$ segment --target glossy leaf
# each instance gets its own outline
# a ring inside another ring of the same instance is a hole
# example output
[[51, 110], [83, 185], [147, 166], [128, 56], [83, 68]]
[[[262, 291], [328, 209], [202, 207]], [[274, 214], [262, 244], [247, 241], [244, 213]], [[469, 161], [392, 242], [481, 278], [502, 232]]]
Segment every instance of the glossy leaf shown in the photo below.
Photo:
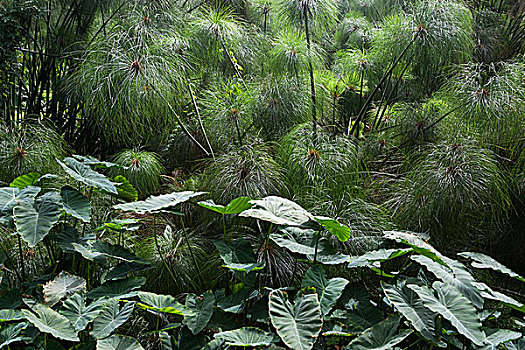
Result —
[[181, 315], [196, 316], [193, 311], [187, 308], [182, 304], [175, 300], [175, 298], [169, 295], [161, 295], [153, 293], [147, 292], [139, 292], [138, 295], [141, 302], [136, 303], [140, 308], [157, 312], [173, 314]]
[[136, 339], [132, 337], [120, 335], [113, 335], [103, 339], [97, 339], [97, 345], [96, 350], [145, 350]]
[[33, 203], [25, 201], [20, 201], [14, 209], [14, 215], [16, 227], [23, 240], [31, 247], [33, 247], [44, 239], [48, 234], [51, 229], [58, 221], [60, 214], [59, 206], [60, 200], [58, 193], [54, 192], [48, 192], [43, 195]]
[[350, 228], [340, 223], [337, 220], [325, 217], [319, 216], [315, 216], [314, 219], [322, 226], [327, 230], [337, 237], [341, 242], [345, 242], [352, 237], [352, 233]]
[[395, 314], [366, 330], [349, 344], [348, 348], [354, 350], [389, 350], [402, 341], [413, 332], [410, 330], [402, 330], [398, 332], [400, 321], [400, 315]]
[[228, 245], [226, 242], [218, 240], [213, 241], [224, 263], [226, 268], [236, 271], [239, 271], [247, 273], [263, 269], [265, 265], [264, 262], [258, 262], [250, 242], [242, 238], [240, 238]]
[[477, 312], [473, 304], [456, 289], [452, 285], [437, 281], [433, 283], [433, 290], [425, 286], [409, 285], [407, 287], [415, 291], [422, 300], [423, 304], [432, 311], [439, 314], [449, 321], [459, 333], [463, 335], [477, 345], [481, 346], [485, 341], [485, 335], [481, 329], [481, 323]]
[[221, 332], [214, 335], [215, 338], [222, 339], [224, 343], [230, 346], [241, 347], [266, 347], [278, 341], [278, 339], [274, 334], [266, 332], [258, 328], [250, 327], [245, 327], [230, 331]]
[[126, 279], [120, 280], [108, 281], [104, 283], [100, 286], [88, 292], [87, 295], [88, 298], [95, 299], [103, 297], [108, 298], [124, 298], [133, 296], [137, 295], [137, 292], [133, 292], [143, 286], [147, 279], [143, 277], [132, 277]]
[[73, 158], [68, 157], [62, 162], [57, 159], [58, 164], [72, 177], [76, 180], [90, 187], [93, 187], [105, 192], [112, 194], [118, 194], [117, 190], [113, 183], [105, 176], [93, 170], [87, 165], [84, 164]]
[[134, 307], [134, 303], [125, 303], [121, 309], [119, 306], [119, 302], [115, 299], [110, 299], [105, 305], [97, 317], [93, 320], [93, 329], [91, 334], [98, 339], [107, 337], [115, 330], [126, 322], [132, 313]]
[[340, 277], [329, 279], [326, 278], [326, 273], [323, 268], [319, 266], [316, 266], [309, 269], [304, 276], [302, 283], [301, 288], [314, 287], [318, 296], [322, 315], [323, 317], [329, 313], [336, 303], [348, 283], [346, 279]]
[[279, 225], [290, 226], [301, 226], [311, 221], [312, 215], [293, 201], [283, 198], [274, 196], [270, 196], [259, 200], [251, 200], [250, 202], [253, 206], [252, 208], [244, 211], [240, 214], [240, 216], [253, 218]]
[[91, 303], [90, 305], [86, 305], [86, 296], [82, 293], [76, 293], [66, 300], [63, 303], [60, 313], [68, 318], [76, 331], [81, 331], [85, 329], [87, 325], [97, 317], [104, 307], [107, 301], [106, 299], [100, 299]]
[[192, 198], [205, 194], [205, 192], [200, 192], [185, 191], [181, 192], [173, 192], [173, 193], [156, 196], [152, 196], [143, 201], [122, 204], [114, 206], [114, 208], [124, 211], [130, 211], [135, 212], [139, 214], [154, 213], [166, 208], [173, 207], [179, 204], [187, 201]]
[[481, 253], [466, 252], [462, 253], [457, 254], [459, 255], [474, 260], [471, 265], [476, 268], [483, 269], [491, 269], [502, 273], [519, 280], [525, 283], [525, 278], [519, 275], [508, 268], [491, 257]]
[[42, 175], [36, 172], [32, 172], [27, 174], [19, 176], [12, 181], [9, 186], [11, 187], [15, 187], [21, 190], [29, 186], [34, 186], [39, 180], [41, 176]]
[[28, 310], [22, 310], [27, 320], [42, 332], [51, 334], [57, 338], [69, 341], [80, 341], [74, 328], [67, 318], [45, 305], [41, 304], [37, 304], [34, 308], [36, 315], [32, 312]]
[[69, 274], [68, 272], [63, 271], [52, 280], [46, 283], [43, 288], [44, 299], [47, 305], [52, 306], [58, 303], [61, 299], [66, 298], [78, 292], [85, 292], [86, 288], [86, 282], [83, 278]]
[[212, 291], [208, 291], [201, 296], [189, 293], [186, 298], [185, 306], [194, 313], [191, 315], [186, 315], [184, 318], [183, 323], [190, 329], [193, 334], [197, 334], [203, 330], [206, 326], [211, 318], [213, 314], [215, 302], [215, 298]]
[[320, 306], [317, 294], [308, 294], [297, 297], [293, 305], [288, 299], [286, 294], [281, 290], [273, 290], [269, 296], [269, 313], [272, 324], [280, 337], [287, 346], [294, 350], [311, 350], [321, 330], [323, 323]]
[[250, 198], [246, 197], [240, 197], [233, 200], [226, 206], [216, 204], [211, 200], [198, 202], [199, 205], [203, 207], [223, 215], [227, 215], [238, 214], [246, 210], [251, 208]]
[[69, 186], [64, 186], [61, 190], [61, 196], [63, 207], [66, 213], [84, 222], [90, 222], [91, 218], [91, 205], [88, 197], [84, 196], [81, 192]]

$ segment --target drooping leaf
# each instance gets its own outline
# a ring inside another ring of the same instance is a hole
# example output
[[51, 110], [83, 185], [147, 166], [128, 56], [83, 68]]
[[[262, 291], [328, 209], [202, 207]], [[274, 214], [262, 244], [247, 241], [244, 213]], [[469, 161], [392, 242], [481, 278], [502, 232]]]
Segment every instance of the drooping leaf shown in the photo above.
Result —
[[366, 330], [349, 344], [348, 348], [354, 350], [389, 350], [402, 341], [413, 332], [410, 330], [402, 330], [398, 332], [400, 321], [400, 315], [395, 314]]
[[411, 232], [387, 231], [384, 233], [384, 237], [410, 246], [414, 251], [435, 261], [442, 265], [447, 266], [447, 265], [442, 259], [442, 255], [433, 247], [426, 241], [428, 238], [421, 235], [423, 234], [418, 234]]
[[250, 209], [252, 205], [250, 203], [250, 198], [246, 197], [240, 197], [233, 200], [226, 206], [216, 204], [211, 200], [204, 201], [198, 202], [198, 205], [223, 215], [228, 215], [239, 214], [245, 210]]
[[122, 246], [117, 244], [113, 244], [99, 240], [96, 240], [91, 246], [93, 252], [95, 252], [109, 258], [113, 258], [121, 261], [148, 264], [146, 260], [141, 259], [128, 249]]
[[506, 329], [494, 329], [484, 328], [484, 331], [487, 335], [486, 339], [486, 343], [490, 344], [491, 348], [495, 349], [500, 345], [507, 342], [514, 340], [520, 339], [523, 335], [521, 333], [513, 331]]
[[42, 332], [51, 334], [57, 338], [69, 341], [80, 341], [74, 328], [67, 318], [45, 305], [41, 304], [38, 304], [33, 308], [36, 313], [36, 315], [32, 312], [26, 309], [22, 310], [27, 320]]
[[207, 192], [203, 192], [184, 191], [182, 192], [173, 192], [173, 193], [156, 196], [151, 196], [145, 200], [136, 202], [122, 204], [114, 206], [114, 208], [124, 211], [130, 211], [135, 212], [139, 214], [143, 214], [157, 212], [163, 209], [173, 207], [179, 204], [187, 201], [192, 198], [199, 196]]
[[93, 241], [96, 237], [92, 234], [88, 234], [81, 236], [77, 229], [70, 225], [67, 225], [61, 233], [57, 236], [57, 242], [60, 248], [65, 252], [71, 253], [76, 252], [76, 250], [72, 243], [80, 245], [86, 245], [88, 241]]
[[141, 345], [135, 338], [127, 336], [119, 335], [113, 335], [103, 339], [97, 339], [97, 345], [96, 350], [145, 350]]
[[435, 335], [439, 333], [437, 330], [435, 319], [435, 315], [429, 309], [425, 307], [422, 301], [416, 293], [410, 289], [406, 287], [404, 283], [401, 283], [397, 286], [386, 283], [381, 283], [384, 292], [387, 298], [402, 315], [411, 322], [412, 326], [426, 339], [433, 343], [442, 347], [446, 347], [446, 344]]
[[15, 224], [18, 232], [26, 243], [31, 247], [33, 247], [45, 238], [55, 223], [57, 223], [60, 215], [59, 205], [60, 201], [60, 196], [55, 192], [47, 192], [39, 198], [33, 203], [26, 201], [19, 201], [17, 205], [14, 209]]
[[306, 294], [297, 298], [293, 304], [288, 299], [286, 294], [281, 290], [273, 290], [269, 296], [269, 312], [271, 321], [278, 334], [285, 344], [292, 349], [297, 350], [311, 350], [321, 330], [323, 323], [320, 306], [317, 294]]
[[25, 319], [25, 317], [23, 313], [19, 310], [11, 309], [1, 309], [0, 312], [0, 322], [7, 322], [21, 320]]
[[483, 304], [483, 300], [478, 289], [473, 284], [475, 280], [472, 275], [468, 272], [463, 264], [449, 258], [443, 256], [442, 258], [448, 267], [444, 266], [425, 256], [414, 255], [410, 258], [424, 266], [438, 278], [444, 282], [454, 287], [465, 296], [478, 308], [482, 308]]
[[119, 194], [116, 188], [110, 180], [105, 176], [93, 170], [87, 165], [84, 164], [73, 158], [68, 157], [62, 162], [57, 159], [58, 164], [72, 177], [76, 180], [90, 187], [93, 187], [105, 192], [112, 194]]
[[325, 217], [319, 216], [315, 216], [314, 219], [327, 230], [337, 237], [341, 242], [345, 242], [352, 237], [352, 233], [350, 228], [340, 223], [337, 220]]
[[21, 323], [11, 324], [4, 326], [0, 329], [0, 349], [9, 348], [9, 345], [18, 342], [30, 342], [32, 339], [29, 337], [23, 335], [22, 332], [28, 325], [28, 323], [23, 322]]
[[511, 297], [499, 292], [494, 290], [484, 283], [478, 282], [473, 282], [473, 284], [480, 292], [482, 297], [484, 298], [501, 302], [508, 306], [513, 308], [524, 313], [525, 313], [525, 305]]
[[37, 183], [41, 176], [42, 175], [36, 172], [32, 172], [27, 174], [19, 176], [12, 181], [9, 186], [11, 187], [15, 187], [21, 190], [29, 186], [33, 186]]
[[155, 266], [149, 263], [125, 262], [123, 262], [110, 269], [104, 277], [105, 281], [121, 279], [127, 277], [131, 273], [151, 269]]
[[491, 269], [502, 273], [519, 280], [525, 283], [525, 278], [519, 275], [513, 271], [497, 261], [491, 257], [481, 253], [467, 252], [457, 254], [459, 255], [474, 260], [471, 265], [476, 268], [483, 269]]
[[105, 161], [101, 161], [95, 158], [96, 157], [89, 156], [73, 155], [72, 157], [76, 160], [81, 162], [86, 165], [92, 166], [96, 168], [100, 168], [104, 169], [109, 168], [120, 168], [122, 167], [118, 164], [114, 163]]
[[136, 303], [140, 308], [157, 312], [174, 314], [181, 315], [196, 316], [193, 311], [189, 309], [184, 305], [175, 300], [175, 298], [169, 295], [161, 295], [153, 293], [147, 292], [139, 292], [138, 295], [141, 302]]
[[16, 205], [20, 201], [24, 201], [33, 202], [36, 197], [41, 189], [40, 187], [30, 186], [20, 190], [18, 188], [10, 187], [6, 187], [0, 188], [0, 215], [12, 215], [12, 210]]
[[326, 273], [322, 267], [318, 266], [314, 266], [307, 271], [303, 279], [301, 287], [304, 288], [309, 287], [313, 287], [318, 295], [321, 311], [323, 317], [328, 314], [335, 305], [342, 293], [348, 282], [346, 279], [340, 277], [329, 279], [326, 278]]
[[348, 267], [354, 267], [373, 266], [377, 267], [377, 264], [386, 261], [399, 257], [411, 252], [413, 250], [410, 248], [406, 249], [381, 249], [373, 251], [368, 252], [360, 256], [356, 257], [350, 257], [350, 262]]
[[107, 281], [100, 286], [88, 292], [87, 295], [88, 298], [95, 299], [103, 297], [108, 298], [125, 298], [137, 295], [137, 292], [133, 292], [143, 286], [146, 281], [146, 277], [131, 277], [126, 279], [121, 280], [117, 280]]
[[[449, 321], [459, 333], [463, 335], [477, 345], [481, 346], [485, 341], [485, 335], [481, 329], [481, 323], [477, 312], [473, 304], [457, 290], [454, 286], [438, 281], [433, 283], [433, 290], [425, 286], [419, 286], [411, 284], [406, 286], [418, 294], [425, 306], [434, 312], [439, 314]], [[437, 296], [433, 295], [435, 290]]]
[[115, 299], [109, 299], [109, 300], [93, 322], [93, 329], [91, 334], [98, 339], [107, 337], [115, 330], [126, 322], [132, 313], [134, 307], [134, 303], [130, 302], [124, 304], [122, 308], [119, 307], [119, 302]]
[[45, 284], [43, 288], [44, 298], [47, 305], [53, 306], [61, 300], [61, 299], [66, 298], [78, 292], [84, 292], [86, 289], [86, 282], [83, 278], [76, 276], [72, 275], [65, 271], [62, 271], [56, 278], [52, 280]]
[[77, 190], [69, 186], [64, 186], [61, 190], [61, 197], [64, 209], [66, 213], [70, 215], [87, 223], [91, 221], [91, 205], [89, 199]]
[[85, 329], [87, 325], [97, 317], [104, 307], [107, 301], [106, 299], [100, 299], [93, 302], [89, 305], [86, 305], [86, 298], [84, 293], [76, 293], [66, 300], [63, 303], [60, 313], [68, 318], [76, 331], [81, 331]]
[[214, 337], [220, 339], [224, 340], [224, 343], [231, 346], [242, 347], [266, 347], [278, 341], [278, 339], [274, 334], [266, 332], [258, 328], [250, 327], [245, 327], [235, 330], [222, 332], [215, 334]]
[[264, 262], [258, 262], [250, 242], [242, 238], [240, 238], [228, 245], [225, 241], [215, 240], [213, 242], [219, 252], [221, 258], [225, 264], [224, 266], [231, 270], [244, 272], [246, 273], [263, 269], [265, 265]]
[[276, 244], [280, 247], [285, 248], [294, 253], [305, 255], [315, 255], [315, 237], [316, 231], [307, 229], [302, 229], [295, 227], [287, 227], [277, 232], [272, 232], [270, 235], [270, 239]]
[[277, 225], [292, 226], [301, 226], [311, 221], [312, 215], [293, 201], [284, 198], [273, 196], [269, 196], [259, 200], [251, 200], [250, 203], [254, 206], [250, 209], [246, 210], [239, 214], [240, 216], [253, 218], [273, 223]]
[[128, 201], [136, 201], [138, 198], [138, 192], [129, 181], [125, 177], [121, 175], [117, 175], [114, 179], [115, 182], [117, 186], [116, 187], [118, 193], [118, 197]]
[[201, 296], [198, 296], [194, 294], [188, 294], [186, 298], [185, 306], [193, 312], [193, 315], [186, 315], [184, 318], [183, 323], [190, 329], [193, 334], [197, 334], [203, 330], [206, 326], [213, 315], [215, 300], [214, 294], [210, 291], [208, 291]]

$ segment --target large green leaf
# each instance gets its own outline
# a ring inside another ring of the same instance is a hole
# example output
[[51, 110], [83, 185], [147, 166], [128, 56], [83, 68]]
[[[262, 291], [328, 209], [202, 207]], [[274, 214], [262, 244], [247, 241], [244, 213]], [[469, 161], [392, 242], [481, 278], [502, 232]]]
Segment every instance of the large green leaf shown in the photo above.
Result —
[[346, 279], [340, 277], [329, 279], [326, 278], [326, 273], [322, 267], [318, 266], [314, 266], [307, 271], [302, 282], [302, 288], [311, 287], [315, 288], [316, 292], [318, 295], [321, 311], [323, 317], [329, 313], [336, 303], [348, 283]]
[[123, 262], [110, 269], [104, 277], [104, 281], [121, 279], [127, 277], [131, 273], [137, 272], [154, 268], [153, 264], [147, 263], [127, 262]]
[[91, 218], [91, 205], [88, 197], [84, 196], [81, 192], [69, 186], [64, 186], [61, 190], [61, 196], [63, 207], [66, 213], [86, 223], [90, 222]]
[[215, 299], [214, 295], [212, 291], [208, 291], [201, 296], [198, 296], [194, 294], [188, 294], [186, 298], [185, 306], [193, 312], [193, 315], [186, 315], [184, 318], [183, 323], [190, 329], [193, 334], [196, 334], [200, 332], [205, 328], [212, 316], [214, 311]]
[[15, 224], [18, 232], [24, 240], [31, 247], [33, 247], [45, 238], [55, 223], [57, 223], [60, 215], [60, 195], [56, 192], [48, 192], [40, 197], [33, 203], [26, 201], [20, 201], [14, 209]]
[[136, 339], [132, 337], [120, 335], [113, 335], [104, 339], [97, 339], [97, 345], [96, 350], [145, 350]]
[[56, 240], [60, 248], [65, 252], [71, 253], [76, 252], [76, 250], [72, 243], [82, 245], [86, 245], [88, 241], [92, 241], [96, 239], [95, 235], [91, 234], [87, 234], [81, 237], [77, 229], [70, 225], [66, 225], [62, 232], [61, 231]]
[[0, 312], [0, 322], [5, 322], [21, 320], [25, 319], [25, 317], [21, 310], [9, 309], [1, 309]]
[[21, 190], [17, 188], [10, 187], [6, 187], [0, 188], [0, 215], [12, 215], [12, 210], [16, 205], [18, 201], [27, 201], [32, 203], [40, 191], [41, 189], [40, 187], [30, 186]]
[[274, 196], [270, 196], [259, 200], [251, 200], [250, 203], [255, 207], [244, 211], [239, 216], [249, 217], [273, 223], [273, 224], [289, 226], [301, 226], [311, 221], [313, 216], [300, 206], [294, 202], [284, 198]]
[[105, 192], [112, 194], [118, 194], [117, 190], [113, 183], [105, 176], [93, 170], [88, 166], [80, 162], [73, 158], [68, 157], [62, 162], [57, 159], [58, 164], [71, 176], [76, 180], [90, 187], [93, 187]]
[[214, 337], [220, 339], [224, 340], [224, 343], [231, 346], [240, 347], [266, 347], [278, 341], [278, 339], [274, 334], [266, 332], [258, 328], [250, 327], [245, 327], [231, 331], [227, 331], [215, 334]]
[[357, 350], [388, 350], [393, 348], [397, 344], [404, 340], [407, 336], [411, 334], [412, 330], [402, 330], [398, 333], [398, 329], [400, 322], [400, 315], [395, 314], [366, 330], [349, 344], [348, 349]]
[[126, 262], [134, 262], [139, 263], [148, 264], [148, 261], [141, 259], [128, 249], [122, 246], [117, 244], [113, 244], [99, 240], [96, 240], [91, 246], [92, 251], [100, 254], [106, 257], [112, 258]]
[[370, 266], [377, 267], [376, 264], [393, 259], [411, 252], [413, 250], [410, 248], [406, 249], [380, 249], [375, 251], [371, 251], [357, 257], [350, 257], [349, 267], [357, 267]]
[[95, 299], [103, 297], [108, 298], [124, 298], [133, 296], [137, 295], [137, 292], [132, 292], [143, 286], [146, 281], [146, 277], [132, 277], [125, 279], [121, 280], [107, 281], [100, 286], [92, 290], [87, 294], [88, 298]]
[[352, 233], [350, 228], [340, 223], [337, 220], [325, 217], [319, 216], [315, 216], [314, 219], [327, 230], [337, 237], [341, 242], [345, 242], [352, 237]]
[[199, 196], [207, 192], [202, 192], [184, 191], [182, 192], [173, 192], [173, 193], [156, 196], [151, 196], [145, 200], [136, 202], [122, 204], [114, 206], [114, 208], [124, 211], [130, 211], [135, 212], [139, 214], [143, 214], [157, 212], [161, 210], [166, 208], [173, 207], [179, 204], [187, 201], [192, 198]]
[[265, 265], [264, 262], [258, 262], [250, 242], [242, 238], [240, 238], [228, 245], [225, 241], [215, 240], [213, 242], [219, 252], [220, 255], [227, 268], [235, 271], [239, 271], [247, 273], [263, 269]]
[[478, 282], [473, 282], [473, 284], [480, 292], [482, 297], [492, 300], [501, 302], [508, 306], [525, 313], [525, 305], [511, 297], [499, 292], [492, 289], [484, 283]]
[[384, 292], [387, 298], [402, 315], [411, 322], [412, 326], [426, 339], [433, 343], [442, 347], [446, 347], [446, 344], [435, 335], [441, 333], [441, 330], [436, 328], [435, 314], [425, 307], [422, 301], [416, 293], [410, 289], [406, 287], [404, 282], [398, 284], [398, 286], [386, 283], [381, 283]]
[[525, 278], [519, 275], [510, 269], [500, 263], [491, 257], [481, 253], [469, 252], [458, 253], [458, 255], [474, 260], [471, 265], [476, 268], [485, 269], [491, 269], [502, 273], [519, 280], [525, 283]]
[[70, 341], [80, 341], [74, 328], [69, 320], [64, 316], [45, 305], [41, 304], [36, 304], [33, 309], [36, 311], [36, 315], [28, 310], [22, 310], [27, 320], [42, 332], [51, 334], [57, 338]]
[[486, 343], [491, 344], [485, 349], [496, 349], [500, 345], [507, 342], [514, 340], [520, 339], [523, 335], [521, 333], [513, 331], [506, 329], [495, 329], [483, 328], [487, 336]]
[[15, 187], [21, 190], [29, 186], [33, 186], [37, 183], [41, 176], [42, 175], [36, 172], [32, 172], [27, 174], [19, 176], [12, 181], [9, 186], [11, 187]]
[[23, 335], [22, 332], [28, 325], [28, 323], [22, 323], [10, 324], [2, 327], [0, 331], [0, 349], [5, 349], [5, 348], [9, 349], [9, 345], [18, 342], [24, 342], [28, 343], [32, 340], [31, 338]]
[[136, 303], [140, 308], [157, 312], [174, 314], [181, 315], [196, 316], [193, 311], [189, 309], [184, 305], [175, 300], [175, 298], [169, 295], [161, 295], [153, 293], [147, 292], [139, 292], [138, 295], [141, 302]]
[[[449, 321], [456, 329], [460, 333], [477, 345], [481, 346], [485, 341], [485, 335], [481, 329], [481, 323], [477, 312], [473, 304], [453, 286], [439, 281], [433, 283], [433, 290], [425, 286], [419, 286], [410, 284], [408, 287], [417, 293], [425, 306], [434, 312], [439, 314]], [[437, 296], [435, 296], [434, 291], [436, 292]]]
[[315, 241], [316, 233], [314, 230], [306, 229], [302, 229], [295, 227], [287, 227], [282, 229], [277, 232], [272, 232], [270, 235], [270, 239], [276, 244], [280, 247], [287, 249], [293, 253], [296, 253], [304, 255], [315, 255]]
[[250, 198], [246, 197], [240, 197], [233, 200], [226, 206], [216, 204], [211, 200], [204, 201], [198, 202], [198, 205], [223, 215], [227, 215], [238, 214], [245, 210], [250, 209], [252, 205], [250, 202]]
[[415, 255], [410, 258], [423, 265], [438, 278], [444, 282], [454, 287], [465, 296], [478, 308], [483, 308], [483, 300], [478, 289], [473, 284], [475, 280], [472, 275], [468, 272], [463, 264], [444, 256], [442, 258], [448, 267], [444, 266], [425, 256], [419, 256]]
[[125, 200], [130, 201], [136, 201], [138, 198], [138, 192], [133, 186], [125, 177], [121, 175], [117, 175], [114, 179], [115, 183], [117, 186], [118, 197]]
[[442, 259], [442, 255], [433, 247], [425, 240], [429, 237], [423, 237], [422, 234], [418, 234], [411, 232], [387, 231], [384, 234], [385, 238], [391, 239], [403, 244], [409, 245], [412, 249], [418, 253], [427, 257], [437, 262], [442, 265], [447, 266], [445, 262]]
[[130, 316], [134, 307], [134, 303], [130, 302], [124, 304], [122, 308], [119, 307], [119, 302], [115, 299], [109, 299], [97, 317], [93, 320], [93, 329], [91, 334], [98, 339], [104, 338], [110, 335], [115, 330], [126, 322]]
[[86, 305], [86, 298], [84, 293], [76, 293], [66, 300], [63, 303], [60, 313], [68, 318], [76, 331], [81, 331], [85, 329], [87, 325], [97, 317], [104, 307], [107, 301], [106, 299], [100, 299], [93, 302], [89, 305]]
[[323, 322], [320, 306], [317, 294], [306, 294], [302, 296], [298, 296], [293, 305], [288, 299], [286, 293], [281, 290], [273, 290], [269, 296], [269, 312], [271, 321], [277, 332], [280, 337], [287, 346], [294, 350], [311, 350], [321, 330]]
[[43, 288], [43, 292], [45, 301], [48, 306], [53, 306], [61, 300], [61, 299], [66, 298], [78, 292], [85, 292], [86, 288], [86, 282], [83, 278], [69, 274], [68, 272], [62, 271], [56, 278], [46, 283]]
[[95, 168], [100, 168], [104, 169], [109, 168], [124, 168], [118, 164], [110, 162], [105, 161], [101, 161], [97, 159], [94, 157], [90, 156], [72, 155], [72, 157], [76, 160], [81, 162], [86, 165], [92, 166]]

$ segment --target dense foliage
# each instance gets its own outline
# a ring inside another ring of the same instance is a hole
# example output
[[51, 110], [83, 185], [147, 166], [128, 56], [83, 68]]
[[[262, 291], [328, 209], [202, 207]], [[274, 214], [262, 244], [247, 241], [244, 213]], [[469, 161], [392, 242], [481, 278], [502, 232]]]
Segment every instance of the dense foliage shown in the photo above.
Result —
[[524, 349], [525, 331], [525, 215], [525, 2], [501, 0], [45, 0], [0, 1], [0, 344], [1, 349], [293, 349]]

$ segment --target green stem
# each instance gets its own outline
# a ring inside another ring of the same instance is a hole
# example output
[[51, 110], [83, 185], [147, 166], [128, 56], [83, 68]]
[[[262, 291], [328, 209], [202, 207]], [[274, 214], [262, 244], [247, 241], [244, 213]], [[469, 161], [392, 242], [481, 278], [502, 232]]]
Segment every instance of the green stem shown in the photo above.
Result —
[[320, 232], [317, 232], [316, 237], [316, 242], [314, 254], [314, 258], [313, 262], [315, 266], [317, 262], [318, 247], [320, 238]]
[[21, 236], [20, 234], [17, 234], [18, 240], [19, 251], [21, 266], [22, 275], [21, 276], [21, 283], [23, 284], [25, 281], [25, 265], [23, 255], [22, 245]]

